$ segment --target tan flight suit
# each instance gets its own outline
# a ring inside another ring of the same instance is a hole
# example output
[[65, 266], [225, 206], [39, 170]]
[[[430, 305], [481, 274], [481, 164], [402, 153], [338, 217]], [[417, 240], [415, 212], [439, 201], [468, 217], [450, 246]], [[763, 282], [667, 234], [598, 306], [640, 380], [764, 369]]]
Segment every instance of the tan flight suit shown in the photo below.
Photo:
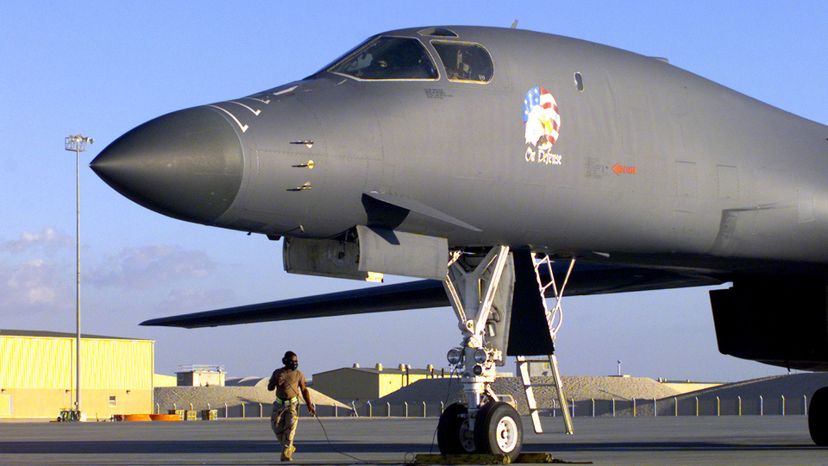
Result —
[[306, 388], [306, 380], [301, 371], [283, 368], [274, 371], [268, 383], [268, 390], [276, 389], [276, 398], [273, 404], [273, 412], [271, 418], [271, 427], [278, 440], [283, 448], [283, 459], [292, 455], [294, 439], [298, 423], [298, 406], [302, 398], [301, 392]]

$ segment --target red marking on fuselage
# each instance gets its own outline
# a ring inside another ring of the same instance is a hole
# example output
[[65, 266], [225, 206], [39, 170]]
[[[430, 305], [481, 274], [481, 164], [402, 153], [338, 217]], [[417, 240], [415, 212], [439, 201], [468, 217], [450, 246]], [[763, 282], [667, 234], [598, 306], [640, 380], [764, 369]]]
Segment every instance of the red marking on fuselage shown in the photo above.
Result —
[[616, 164], [612, 168], [613, 172], [618, 175], [623, 174], [633, 174], [633, 175], [637, 173], [637, 168], [634, 166], [627, 166]]

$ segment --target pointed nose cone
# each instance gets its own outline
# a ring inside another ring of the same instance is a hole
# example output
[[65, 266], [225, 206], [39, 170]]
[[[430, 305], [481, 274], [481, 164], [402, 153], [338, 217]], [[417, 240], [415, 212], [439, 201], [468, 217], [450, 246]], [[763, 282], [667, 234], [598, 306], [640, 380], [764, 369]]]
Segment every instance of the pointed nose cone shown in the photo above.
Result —
[[219, 112], [207, 107], [198, 107], [168, 114], [150, 121], [126, 133], [104, 149], [90, 164], [95, 173], [113, 188], [126, 197], [143, 206], [172, 217], [193, 222], [211, 224], [226, 211], [239, 191], [243, 174], [242, 146], [234, 129]]

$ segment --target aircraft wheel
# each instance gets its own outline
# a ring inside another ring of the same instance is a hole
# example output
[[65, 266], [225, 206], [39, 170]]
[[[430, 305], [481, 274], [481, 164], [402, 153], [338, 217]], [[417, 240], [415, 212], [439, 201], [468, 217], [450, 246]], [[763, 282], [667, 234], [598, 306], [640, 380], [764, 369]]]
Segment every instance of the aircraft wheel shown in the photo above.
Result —
[[468, 424], [468, 408], [464, 405], [459, 403], [455, 403], [448, 406], [441, 415], [438, 422], [438, 429], [437, 434], [439, 451], [444, 455], [453, 454], [473, 453], [475, 450], [473, 433], [469, 431]]
[[494, 402], [484, 406], [478, 411], [475, 423], [474, 442], [477, 447], [477, 451], [481, 453], [502, 454], [508, 456], [513, 462], [519, 454], [522, 446], [522, 423], [518, 413], [511, 405], [503, 402]]
[[808, 425], [811, 438], [817, 446], [828, 446], [828, 387], [824, 387], [817, 390], [813, 395], [809, 404], [808, 415]]

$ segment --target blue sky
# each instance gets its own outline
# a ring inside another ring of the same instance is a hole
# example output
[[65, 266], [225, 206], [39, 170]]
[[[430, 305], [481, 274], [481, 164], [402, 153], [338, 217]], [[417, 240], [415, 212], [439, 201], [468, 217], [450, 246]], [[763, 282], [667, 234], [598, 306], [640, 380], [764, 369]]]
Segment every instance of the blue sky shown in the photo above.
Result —
[[[157, 371], [171, 373], [180, 364], [205, 363], [224, 364], [232, 375], [267, 375], [287, 348], [298, 351], [307, 374], [357, 362], [444, 366], [446, 350], [459, 342], [453, 315], [449, 308], [195, 330], [138, 327], [139, 322], [152, 317], [341, 290], [364, 285], [349, 281], [288, 275], [281, 268], [281, 243], [170, 219], [135, 205], [106, 186], [86, 167], [89, 160], [121, 134], [151, 118], [177, 109], [243, 96], [306, 76], [375, 32], [402, 27], [439, 24], [470, 24], [508, 27], [516, 18], [521, 28], [582, 38], [648, 55], [668, 57], [673, 64], [801, 116], [828, 124], [828, 3], [820, 1], [581, 2], [247, 2], [77, 1], [36, 5], [25, 2], [0, 2], [0, 138], [4, 143], [0, 163], [0, 327], [74, 331], [74, 154], [63, 150], [63, 137], [80, 131], [96, 141], [82, 157], [82, 303], [85, 332], [155, 339]], [[565, 323], [559, 338], [559, 354], [564, 374], [614, 374], [616, 359], [624, 360], [624, 372], [642, 376], [726, 380], [780, 373], [784, 370], [718, 354], [706, 288], [567, 299]]]

